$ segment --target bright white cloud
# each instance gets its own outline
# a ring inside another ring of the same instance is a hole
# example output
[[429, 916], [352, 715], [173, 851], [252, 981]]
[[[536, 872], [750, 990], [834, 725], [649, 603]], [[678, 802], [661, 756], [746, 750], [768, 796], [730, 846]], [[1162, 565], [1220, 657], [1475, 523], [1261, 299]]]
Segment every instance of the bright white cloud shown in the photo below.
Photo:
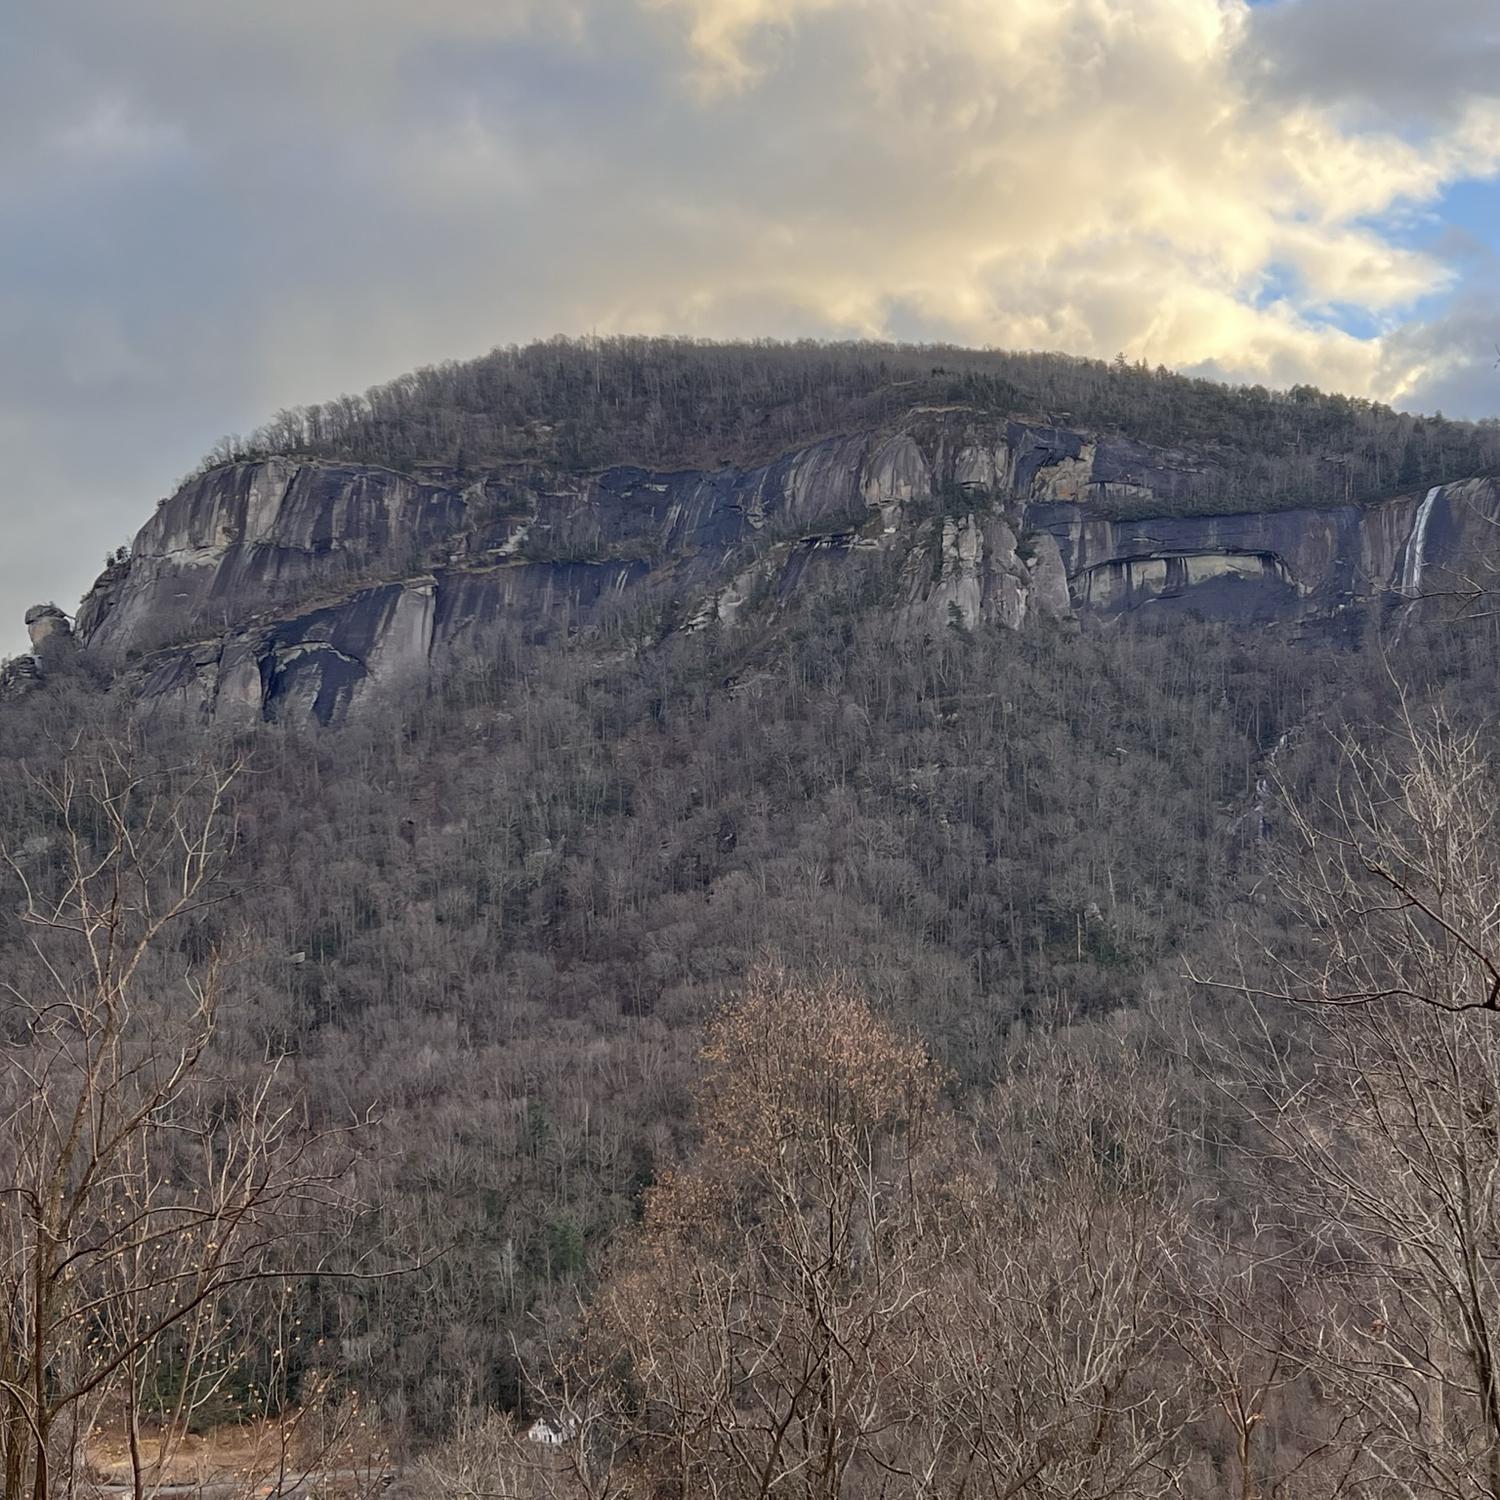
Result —
[[[1265, 378], [1315, 379], [1396, 398], [1421, 372], [1401, 368], [1378, 338], [1355, 339], [1329, 321], [1330, 307], [1358, 309], [1386, 320], [1447, 286], [1452, 274], [1438, 258], [1394, 241], [1370, 222], [1433, 198], [1450, 182], [1500, 166], [1500, 115], [1492, 98], [1450, 99], [1447, 124], [1412, 141], [1397, 120], [1352, 125], [1335, 100], [1267, 92], [1250, 10], [1233, 0], [925, 0], [653, 0], [678, 20], [683, 41], [712, 88], [696, 108], [749, 113], [756, 99], [784, 133], [794, 121], [805, 157], [787, 173], [756, 143], [738, 143], [729, 182], [754, 184], [757, 201], [794, 230], [795, 259], [778, 270], [762, 235], [738, 238], [730, 261], [700, 275], [684, 299], [646, 305], [654, 319], [713, 329], [719, 291], [741, 295], [740, 278], [851, 331], [885, 331], [896, 307], [951, 337], [1011, 344], [1046, 343]], [[1260, 296], [1271, 272], [1288, 287], [1273, 303]]]

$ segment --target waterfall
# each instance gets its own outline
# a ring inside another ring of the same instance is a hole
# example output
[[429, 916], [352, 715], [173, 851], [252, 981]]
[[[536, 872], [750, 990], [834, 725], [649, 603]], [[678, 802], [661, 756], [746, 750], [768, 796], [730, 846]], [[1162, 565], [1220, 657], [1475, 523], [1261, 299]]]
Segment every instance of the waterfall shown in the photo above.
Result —
[[1408, 596], [1414, 596], [1419, 588], [1423, 568], [1426, 535], [1435, 502], [1443, 486], [1434, 486], [1427, 493], [1418, 509], [1403, 555], [1401, 575], [1401, 592]]

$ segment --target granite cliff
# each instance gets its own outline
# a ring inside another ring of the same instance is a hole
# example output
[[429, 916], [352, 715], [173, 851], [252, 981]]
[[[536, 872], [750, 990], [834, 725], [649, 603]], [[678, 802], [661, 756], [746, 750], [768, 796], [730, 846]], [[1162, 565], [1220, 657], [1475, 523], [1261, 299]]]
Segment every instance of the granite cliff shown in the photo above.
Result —
[[[215, 713], [336, 720], [363, 694], [433, 671], [465, 652], [485, 652], [505, 630], [544, 636], [617, 621], [653, 601], [672, 629], [725, 626], [816, 587], [833, 572], [866, 574], [909, 633], [1112, 615], [1148, 608], [1301, 628], [1351, 628], [1371, 611], [1414, 599], [1485, 552], [1500, 512], [1494, 482], [1479, 479], [1395, 495], [1381, 503], [1205, 515], [1177, 514], [1212, 476], [1212, 458], [1062, 426], [993, 418], [959, 406], [914, 408], [901, 421], [799, 447], [759, 466], [657, 472], [624, 464], [588, 474], [525, 462], [477, 475], [431, 465], [415, 471], [279, 456], [210, 468], [166, 500], [81, 603], [73, 637], [91, 660], [137, 677], [139, 693]], [[67, 624], [56, 611], [37, 614], [44, 639]]]

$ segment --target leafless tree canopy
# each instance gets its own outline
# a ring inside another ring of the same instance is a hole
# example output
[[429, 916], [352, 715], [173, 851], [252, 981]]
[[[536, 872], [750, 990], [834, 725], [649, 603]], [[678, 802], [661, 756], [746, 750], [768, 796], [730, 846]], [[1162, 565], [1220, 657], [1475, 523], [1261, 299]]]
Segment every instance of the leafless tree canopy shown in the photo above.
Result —
[[[280, 1254], [334, 1198], [306, 1113], [278, 1058], [235, 1059], [216, 1048], [224, 956], [216, 944], [191, 957], [194, 921], [223, 898], [222, 870], [233, 849], [227, 801], [242, 766], [187, 766], [144, 776], [118, 743], [89, 756], [75, 755], [30, 785], [59, 846], [59, 858], [40, 882], [12, 857], [33, 963], [2, 987], [6, 1066], [0, 1098], [0, 1280], [8, 1313], [0, 1329], [0, 1465], [7, 1500], [30, 1493], [37, 1500], [77, 1487], [87, 1434], [101, 1417], [119, 1417], [128, 1436], [135, 1489], [141, 1494], [171, 1458], [171, 1443], [229, 1386], [248, 1350], [240, 1322], [259, 1288], [290, 1270]], [[140, 1434], [148, 1421], [168, 1435], [144, 1458]]]
[[1121, 431], [1156, 446], [1198, 448], [1203, 472], [1188, 496], [1195, 511], [1385, 497], [1396, 490], [1490, 472], [1500, 460], [1500, 427], [1415, 417], [1363, 399], [1326, 394], [1304, 384], [1287, 391], [1227, 386], [1158, 369], [1057, 355], [871, 343], [724, 344], [668, 338], [609, 338], [574, 341], [559, 339], [415, 371], [356, 396], [284, 411], [249, 437], [225, 437], [203, 466], [272, 454], [303, 454], [405, 467], [424, 462], [479, 469], [519, 463], [598, 465], [626, 462], [665, 468], [765, 461], [796, 445], [872, 425], [925, 404], [963, 403], [1000, 417], [1021, 416]]
[[1180, 623], [1077, 634], [958, 632], [917, 644], [886, 629], [868, 596], [831, 585], [739, 638], [622, 619], [563, 648], [521, 638], [335, 733], [138, 719], [127, 694], [62, 661], [44, 690], [6, 707], [1, 741], [0, 1256], [8, 1297], [0, 1364], [0, 1449], [7, 1495], [85, 1494], [106, 1432], [139, 1494], [152, 1493], [201, 1430], [295, 1417], [318, 1453], [359, 1420], [395, 1444], [402, 1483], [444, 1495], [938, 1497], [1496, 1498], [1496, 915], [1493, 619], [1402, 620], [1357, 650]]

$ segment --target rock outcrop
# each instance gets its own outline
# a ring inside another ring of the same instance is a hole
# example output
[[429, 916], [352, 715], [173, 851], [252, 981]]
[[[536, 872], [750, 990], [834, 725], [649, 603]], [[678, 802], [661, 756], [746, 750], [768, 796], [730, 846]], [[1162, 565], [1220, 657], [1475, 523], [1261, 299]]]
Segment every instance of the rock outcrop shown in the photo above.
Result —
[[1190, 610], [1210, 618], [1249, 621], [1330, 619], [1378, 601], [1410, 605], [1464, 587], [1469, 574], [1482, 567], [1500, 542], [1500, 488], [1485, 478], [1434, 487], [1375, 505], [1293, 509], [1208, 517], [1170, 516], [1123, 522], [1092, 517], [1083, 506], [1032, 506], [1031, 521], [1057, 540], [1075, 608], [1113, 614], [1142, 608]]
[[17, 699], [42, 685], [42, 675], [36, 660], [29, 654], [0, 663], [0, 703]]
[[44, 684], [50, 668], [54, 668], [75, 649], [73, 629], [67, 615], [53, 603], [35, 605], [27, 610], [24, 619], [31, 646], [30, 653], [0, 664], [0, 701], [16, 699]]
[[38, 655], [69, 648], [73, 645], [73, 629], [67, 615], [54, 603], [35, 605], [27, 611], [24, 620], [33, 652]]
[[[783, 602], [836, 573], [867, 570], [909, 634], [1150, 609], [1185, 609], [1228, 620], [1313, 622], [1378, 599], [1407, 599], [1481, 545], [1498, 518], [1495, 487], [1484, 480], [1395, 497], [1385, 504], [1193, 517], [1169, 514], [1213, 466], [1201, 456], [1048, 425], [998, 420], [962, 407], [914, 410], [898, 427], [827, 439], [752, 468], [660, 473], [622, 465], [588, 476], [523, 465], [478, 477], [432, 466], [412, 475], [374, 467], [281, 458], [227, 465], [193, 479], [157, 509], [124, 558], [110, 565], [78, 610], [75, 638], [94, 661], [138, 673], [141, 694], [213, 712], [335, 721], [363, 694], [426, 674], [463, 653], [488, 651], [507, 630], [538, 637], [604, 622], [652, 593], [672, 599], [684, 628], [733, 627], [751, 601]], [[45, 642], [67, 628], [55, 609], [33, 624]], [[1123, 506], [1164, 515], [1134, 522], [1106, 518]]]

